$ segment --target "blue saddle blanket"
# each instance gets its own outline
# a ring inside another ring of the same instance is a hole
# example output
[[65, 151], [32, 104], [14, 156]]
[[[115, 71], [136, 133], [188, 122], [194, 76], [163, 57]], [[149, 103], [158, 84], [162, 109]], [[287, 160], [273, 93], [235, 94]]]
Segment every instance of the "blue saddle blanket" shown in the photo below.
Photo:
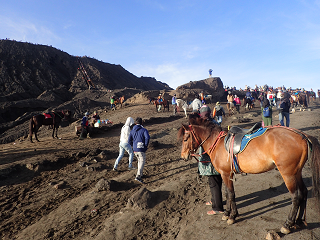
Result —
[[261, 128], [263, 127], [260, 128], [255, 132], [251, 134], [247, 134], [242, 138], [240, 150], [239, 154], [240, 153], [246, 148], [246, 147], [251, 140], [262, 135], [266, 132], [268, 128]]

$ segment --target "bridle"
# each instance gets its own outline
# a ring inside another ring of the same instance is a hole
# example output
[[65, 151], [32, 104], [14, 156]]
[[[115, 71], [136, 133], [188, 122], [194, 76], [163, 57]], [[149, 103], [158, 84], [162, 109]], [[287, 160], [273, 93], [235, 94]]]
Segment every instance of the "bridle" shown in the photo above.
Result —
[[214, 150], [216, 146], [222, 137], [226, 136], [226, 132], [224, 131], [220, 131], [218, 136], [214, 142], [206, 152], [201, 153], [201, 155], [196, 153], [196, 152], [198, 149], [200, 147], [209, 139], [212, 133], [212, 128], [207, 138], [200, 143], [200, 142], [195, 133], [193, 129], [192, 125], [188, 125], [189, 129], [186, 129], [184, 125], [183, 127], [186, 133], [192, 132], [191, 133], [193, 137], [191, 137], [191, 145], [193, 148], [193, 138], [195, 139], [198, 145], [197, 147], [189, 150], [189, 154], [190, 156], [195, 158], [198, 162], [200, 160], [196, 158], [199, 157], [204, 154], [209, 153]]

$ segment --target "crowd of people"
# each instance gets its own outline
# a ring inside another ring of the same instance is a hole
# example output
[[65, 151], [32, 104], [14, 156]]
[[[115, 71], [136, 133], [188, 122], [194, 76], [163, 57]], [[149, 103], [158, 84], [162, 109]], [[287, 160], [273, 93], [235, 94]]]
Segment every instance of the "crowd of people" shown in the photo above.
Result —
[[[146, 152], [148, 148], [150, 137], [147, 129], [142, 126], [142, 119], [139, 117], [134, 120], [132, 117], [128, 117], [124, 125], [121, 130], [119, 148], [119, 154], [114, 163], [113, 171], [118, 171], [118, 166], [126, 151], [129, 155], [128, 170], [137, 170], [135, 180], [143, 184], [143, 171], [146, 160]], [[290, 111], [291, 103], [290, 99], [292, 95], [301, 92], [305, 92], [304, 89], [287, 89], [283, 87], [274, 89], [265, 85], [259, 88], [257, 86], [253, 89], [247, 87], [243, 90], [239, 89], [244, 92], [244, 98], [253, 102], [258, 100], [260, 104], [263, 126], [272, 126], [272, 122], [273, 106], [279, 110], [279, 120], [281, 125], [289, 128], [290, 122]], [[206, 202], [206, 205], [211, 206], [211, 210], [206, 212], [209, 216], [219, 213], [223, 213], [222, 194], [221, 192], [222, 180], [220, 173], [216, 171], [210, 160], [209, 156], [200, 145], [199, 150], [200, 157], [198, 164], [198, 172], [199, 176], [207, 176], [211, 195], [211, 200]], [[193, 113], [197, 113], [202, 118], [212, 122], [220, 126], [226, 114], [224, 109], [221, 105], [219, 101], [214, 104], [213, 112], [206, 103], [203, 92], [199, 92], [190, 105]], [[234, 105], [238, 113], [240, 113], [241, 100], [238, 95], [231, 93], [237, 89], [225, 87], [228, 94], [226, 99], [227, 104]], [[86, 134], [90, 134], [89, 112], [87, 112], [81, 121], [82, 132], [79, 139], [84, 139]], [[175, 93], [170, 101], [173, 107], [173, 114], [177, 114], [177, 98]], [[91, 118], [93, 124], [101, 119], [95, 111]], [[133, 159], [135, 155], [137, 159], [137, 168], [133, 167]], [[161, 93], [156, 100], [159, 103], [164, 100]], [[114, 98], [110, 99], [111, 109], [114, 109]]]

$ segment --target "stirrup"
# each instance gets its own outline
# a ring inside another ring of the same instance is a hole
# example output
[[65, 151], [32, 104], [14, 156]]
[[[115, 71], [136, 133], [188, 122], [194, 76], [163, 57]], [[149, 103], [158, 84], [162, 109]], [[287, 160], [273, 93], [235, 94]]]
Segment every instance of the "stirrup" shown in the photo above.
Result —
[[[230, 172], [229, 180], [233, 181], [234, 183], [236, 180], [236, 179], [234, 171]], [[233, 173], [233, 177], [231, 177], [231, 173]]]

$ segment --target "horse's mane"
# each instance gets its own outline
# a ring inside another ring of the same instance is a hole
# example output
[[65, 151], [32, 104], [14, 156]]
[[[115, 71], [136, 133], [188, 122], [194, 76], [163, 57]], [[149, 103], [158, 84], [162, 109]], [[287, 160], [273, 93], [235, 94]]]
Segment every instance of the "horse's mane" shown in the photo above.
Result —
[[[222, 131], [222, 128], [216, 124], [211, 121], [200, 117], [200, 115], [196, 113], [189, 115], [189, 124], [192, 125], [202, 126], [207, 129], [214, 132], [218, 132]], [[178, 135], [178, 139], [180, 139], [184, 136], [185, 130], [185, 129], [189, 129], [189, 127], [190, 126], [182, 124], [184, 125], [179, 129]]]

